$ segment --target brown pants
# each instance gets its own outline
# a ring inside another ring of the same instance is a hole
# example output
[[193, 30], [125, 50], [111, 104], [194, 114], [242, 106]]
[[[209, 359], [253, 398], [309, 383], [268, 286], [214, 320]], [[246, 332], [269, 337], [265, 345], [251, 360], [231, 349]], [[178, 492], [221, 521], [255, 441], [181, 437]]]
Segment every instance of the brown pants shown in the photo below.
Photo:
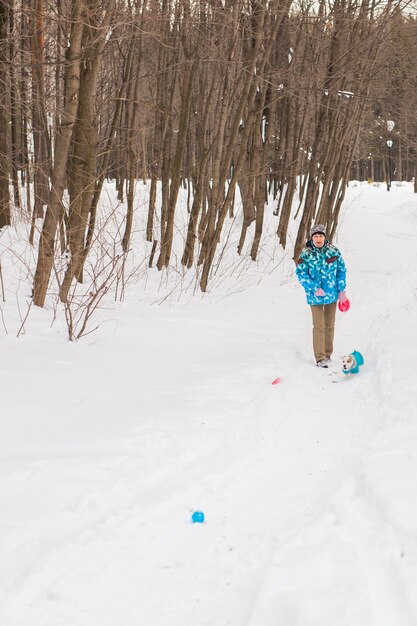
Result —
[[313, 346], [316, 362], [331, 356], [333, 351], [333, 347], [335, 320], [336, 308], [336, 302], [325, 305], [311, 305], [313, 324]]

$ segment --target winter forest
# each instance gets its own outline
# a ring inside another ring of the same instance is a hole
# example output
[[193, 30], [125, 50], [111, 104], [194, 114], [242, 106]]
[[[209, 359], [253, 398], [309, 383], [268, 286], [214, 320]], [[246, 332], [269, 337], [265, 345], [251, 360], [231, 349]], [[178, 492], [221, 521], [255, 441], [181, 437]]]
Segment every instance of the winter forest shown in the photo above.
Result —
[[[415, 6], [409, 1], [343, 0], [311, 2], [239, 0], [6, 0], [0, 4], [0, 228], [4, 229], [17, 220], [28, 223], [27, 238], [34, 251], [31, 276], [33, 305], [43, 307], [50, 292], [66, 306], [74, 297], [74, 285], [87, 283], [86, 262], [92, 254], [102, 258], [81, 301], [91, 311], [116, 275], [123, 273], [131, 248], [137, 212], [147, 233], [142, 258], [159, 272], [171, 266], [174, 235], [180, 235], [182, 249], [175, 252], [183, 269], [194, 267], [202, 293], [208, 290], [214, 264], [221, 262], [219, 244], [229, 222], [234, 219], [234, 201], [238, 192], [243, 213], [236, 253], [257, 260], [264, 228], [265, 205], [273, 200], [278, 243], [297, 257], [313, 220], [325, 223], [332, 240], [349, 179], [378, 181], [390, 186], [392, 180], [415, 180], [417, 149], [415, 46], [417, 34]], [[103, 191], [109, 182], [116, 186], [118, 207], [105, 220], [98, 218]], [[187, 219], [177, 223], [177, 207], [180, 193], [187, 196]], [[296, 238], [288, 242], [288, 226], [292, 216], [299, 220]], [[143, 202], [141, 183], [150, 185]]]

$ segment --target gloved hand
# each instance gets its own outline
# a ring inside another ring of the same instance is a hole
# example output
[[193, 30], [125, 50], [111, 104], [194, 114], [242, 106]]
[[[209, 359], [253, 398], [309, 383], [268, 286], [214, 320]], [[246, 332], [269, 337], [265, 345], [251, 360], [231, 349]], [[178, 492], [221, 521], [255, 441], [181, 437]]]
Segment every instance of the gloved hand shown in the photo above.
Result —
[[345, 291], [340, 291], [338, 295], [338, 300], [342, 303], [346, 301], [348, 299]]
[[322, 297], [326, 295], [322, 288], [320, 288], [316, 290], [314, 295], [317, 296], [318, 296]]

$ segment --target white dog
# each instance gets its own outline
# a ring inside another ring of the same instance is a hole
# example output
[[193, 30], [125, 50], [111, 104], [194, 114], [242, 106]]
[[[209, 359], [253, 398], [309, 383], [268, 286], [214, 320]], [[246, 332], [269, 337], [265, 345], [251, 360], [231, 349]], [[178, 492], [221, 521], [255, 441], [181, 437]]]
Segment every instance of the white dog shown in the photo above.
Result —
[[347, 355], [342, 357], [342, 367], [344, 372], [348, 372], [353, 369], [355, 368], [356, 364], [355, 360], [351, 354]]
[[355, 374], [359, 373], [359, 369], [364, 363], [364, 359], [361, 353], [355, 350], [354, 352], [348, 355], [342, 357], [342, 372], [345, 374]]

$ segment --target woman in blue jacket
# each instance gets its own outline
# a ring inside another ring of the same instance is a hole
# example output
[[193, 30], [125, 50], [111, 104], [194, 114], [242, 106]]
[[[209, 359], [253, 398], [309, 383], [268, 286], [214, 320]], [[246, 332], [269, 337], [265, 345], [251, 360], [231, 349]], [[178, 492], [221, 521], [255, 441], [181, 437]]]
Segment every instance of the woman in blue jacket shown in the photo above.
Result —
[[342, 303], [347, 299], [346, 292], [346, 268], [340, 251], [326, 240], [325, 225], [317, 224], [312, 227], [310, 234], [310, 239], [306, 244], [297, 263], [296, 274], [306, 293], [307, 301], [311, 308], [313, 321], [313, 347], [317, 366], [327, 368], [333, 351], [333, 347], [336, 305], [339, 299]]

